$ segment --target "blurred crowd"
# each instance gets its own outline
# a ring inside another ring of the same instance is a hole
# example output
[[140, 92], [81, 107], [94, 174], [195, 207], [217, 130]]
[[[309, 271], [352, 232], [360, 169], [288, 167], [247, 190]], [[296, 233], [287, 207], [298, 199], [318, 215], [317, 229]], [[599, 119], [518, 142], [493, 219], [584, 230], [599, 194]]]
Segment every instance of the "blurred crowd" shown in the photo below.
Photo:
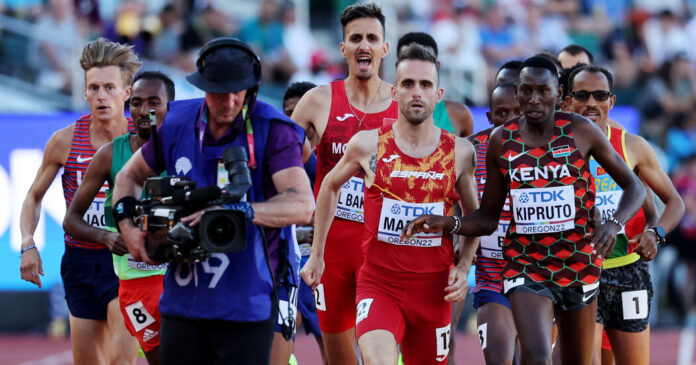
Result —
[[[696, 0], [381, 0], [387, 19], [387, 40], [394, 46], [400, 34], [415, 30], [429, 32], [438, 41], [443, 84], [449, 99], [459, 100], [471, 105], [486, 106], [489, 87], [499, 66], [512, 59], [523, 59], [540, 52], [556, 53], [569, 44], [581, 45], [593, 53], [595, 62], [613, 69], [618, 105], [633, 106], [640, 112], [640, 133], [662, 151], [662, 165], [675, 179], [687, 201], [696, 201], [696, 88]], [[264, 86], [282, 89], [292, 81], [311, 81], [318, 84], [346, 75], [338, 44], [341, 38], [338, 14], [351, 0], [261, 0], [129, 0], [0, 0], [0, 12], [7, 18], [20, 19], [35, 25], [32, 35], [15, 33], [0, 26], [0, 74], [9, 74], [46, 87], [70, 92], [73, 80], [69, 72], [78, 64], [70, 49], [80, 49], [87, 40], [99, 36], [134, 45], [138, 55], [189, 73], [195, 69], [196, 52], [206, 41], [219, 36], [235, 36], [252, 44], [261, 55], [264, 69]], [[688, 204], [682, 239], [696, 242], [696, 203]], [[394, 59], [393, 50], [382, 68], [388, 80]]]

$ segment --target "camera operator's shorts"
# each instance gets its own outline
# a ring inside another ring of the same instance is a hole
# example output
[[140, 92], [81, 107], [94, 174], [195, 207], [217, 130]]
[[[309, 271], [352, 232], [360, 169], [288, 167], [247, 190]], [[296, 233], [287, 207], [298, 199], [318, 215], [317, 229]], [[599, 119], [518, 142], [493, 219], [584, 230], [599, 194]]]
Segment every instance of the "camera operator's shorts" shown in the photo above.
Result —
[[356, 333], [358, 338], [372, 330], [386, 330], [392, 333], [399, 344], [406, 363], [421, 364], [446, 364], [451, 334], [451, 304], [444, 300], [446, 293], [444, 289], [447, 286], [449, 271], [422, 274], [398, 272], [365, 264], [361, 270], [357, 286]]
[[504, 295], [499, 292], [494, 291], [485, 289], [482, 289], [473, 293], [473, 305], [474, 309], [478, 309], [482, 306], [489, 303], [495, 303], [506, 306], [510, 310], [510, 303], [508, 298]]
[[518, 277], [511, 280], [507, 279], [503, 279], [503, 290], [508, 297], [515, 292], [526, 292], [547, 297], [551, 299], [555, 308], [564, 311], [574, 311], [582, 309], [592, 302], [592, 300], [598, 296], [599, 290], [599, 281], [593, 284], [579, 286], [559, 287], [552, 283], [547, 285], [542, 282], [535, 282], [524, 277]]
[[641, 259], [631, 264], [603, 270], [600, 277], [600, 293], [598, 299], [597, 322], [604, 325], [605, 329], [609, 328], [627, 332], [641, 332], [647, 328], [649, 321], [650, 302], [653, 296], [653, 288], [647, 264]]
[[160, 334], [161, 318], [159, 310], [159, 302], [163, 287], [163, 283], [164, 275], [154, 275], [147, 277], [120, 281], [119, 298], [120, 308], [123, 315], [126, 326], [131, 335], [135, 337], [144, 351], [148, 352], [158, 347], [160, 342]]
[[327, 236], [325, 252], [325, 270], [321, 278], [321, 282], [315, 293], [315, 301], [321, 332], [330, 333], [339, 333], [354, 327], [356, 315], [355, 309], [356, 285], [360, 268], [363, 262], [364, 254], [362, 248], [362, 240], [363, 224], [356, 222], [339, 219], [334, 219]]
[[114, 272], [112, 254], [108, 249], [85, 249], [66, 246], [61, 263], [61, 275], [64, 284], [66, 301], [71, 314], [78, 318], [101, 320], [107, 319], [108, 303], [118, 296], [119, 282]]

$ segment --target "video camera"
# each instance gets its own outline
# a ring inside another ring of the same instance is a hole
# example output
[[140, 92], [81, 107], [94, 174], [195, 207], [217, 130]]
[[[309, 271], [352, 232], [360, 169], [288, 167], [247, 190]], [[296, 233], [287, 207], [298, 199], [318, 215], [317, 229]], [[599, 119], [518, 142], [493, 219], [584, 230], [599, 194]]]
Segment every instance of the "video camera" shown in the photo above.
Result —
[[148, 232], [146, 243], [147, 254], [152, 260], [160, 262], [171, 261], [191, 261], [198, 262], [207, 260], [212, 252], [232, 253], [242, 251], [246, 246], [246, 220], [243, 212], [230, 209], [211, 209], [204, 212], [197, 226], [191, 227], [179, 220], [184, 217], [210, 206], [238, 203], [252, 185], [245, 149], [240, 146], [233, 146], [223, 151], [223, 161], [229, 177], [229, 182], [222, 190], [217, 186], [211, 186], [196, 188], [197, 183], [185, 177], [169, 176], [148, 178], [145, 185], [147, 197], [136, 206], [137, 223], [142, 231]]

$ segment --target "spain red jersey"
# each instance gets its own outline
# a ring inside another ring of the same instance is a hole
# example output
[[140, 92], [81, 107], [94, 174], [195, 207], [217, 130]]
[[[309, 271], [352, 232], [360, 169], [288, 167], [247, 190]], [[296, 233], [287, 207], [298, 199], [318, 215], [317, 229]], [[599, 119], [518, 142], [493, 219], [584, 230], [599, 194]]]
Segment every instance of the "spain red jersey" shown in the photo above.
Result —
[[[83, 180], [86, 171], [96, 151], [93, 147], [90, 140], [90, 114], [81, 117], [76, 121], [71, 145], [68, 159], [65, 164], [62, 176], [62, 183], [66, 207], [69, 207], [76, 191]], [[106, 229], [106, 224], [104, 212], [105, 192], [108, 188], [108, 183], [105, 182], [85, 214], [84, 218], [87, 223], [95, 227]], [[64, 237], [66, 245], [79, 248], [94, 249], [104, 249], [108, 247], [100, 243], [88, 242], [75, 239], [66, 233]], [[129, 131], [135, 131], [135, 127], [131, 119], [128, 117], [128, 127]]]
[[576, 146], [569, 114], [556, 112], [555, 130], [549, 142], [538, 147], [528, 146], [523, 142], [519, 129], [519, 117], [505, 123], [502, 130], [502, 153], [498, 160], [501, 171], [508, 183], [511, 197], [512, 219], [504, 245], [504, 255], [509, 261], [504, 271], [504, 279], [512, 279], [523, 276], [533, 281], [562, 287], [594, 284], [599, 278], [602, 262], [598, 256], [592, 254], [591, 241], [583, 237], [592, 231], [591, 210], [595, 201], [595, 188], [589, 166]]
[[436, 233], [420, 233], [401, 243], [399, 236], [402, 229], [407, 222], [423, 214], [450, 215], [454, 214], [454, 206], [459, 198], [455, 190], [456, 179], [455, 166], [455, 136], [442, 129], [438, 146], [432, 154], [423, 158], [414, 158], [407, 155], [399, 149], [396, 143], [392, 126], [380, 128], [375, 180], [371, 187], [366, 190], [365, 209], [365, 226], [363, 236], [363, 244], [366, 250], [365, 263], [395, 271], [415, 273], [428, 273], [445, 271], [454, 263], [454, 255], [451, 235], [442, 232]]

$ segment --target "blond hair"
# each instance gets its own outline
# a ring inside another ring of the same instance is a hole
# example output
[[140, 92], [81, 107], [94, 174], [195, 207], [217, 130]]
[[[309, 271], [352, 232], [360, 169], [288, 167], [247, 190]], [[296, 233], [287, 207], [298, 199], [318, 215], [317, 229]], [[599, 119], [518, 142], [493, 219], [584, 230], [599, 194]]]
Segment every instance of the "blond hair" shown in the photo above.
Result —
[[83, 49], [80, 59], [80, 65], [85, 72], [94, 67], [118, 66], [121, 71], [121, 75], [124, 86], [130, 85], [133, 76], [140, 68], [142, 64], [139, 60], [136, 54], [132, 50], [133, 46], [112, 42], [102, 37], [88, 43]]

